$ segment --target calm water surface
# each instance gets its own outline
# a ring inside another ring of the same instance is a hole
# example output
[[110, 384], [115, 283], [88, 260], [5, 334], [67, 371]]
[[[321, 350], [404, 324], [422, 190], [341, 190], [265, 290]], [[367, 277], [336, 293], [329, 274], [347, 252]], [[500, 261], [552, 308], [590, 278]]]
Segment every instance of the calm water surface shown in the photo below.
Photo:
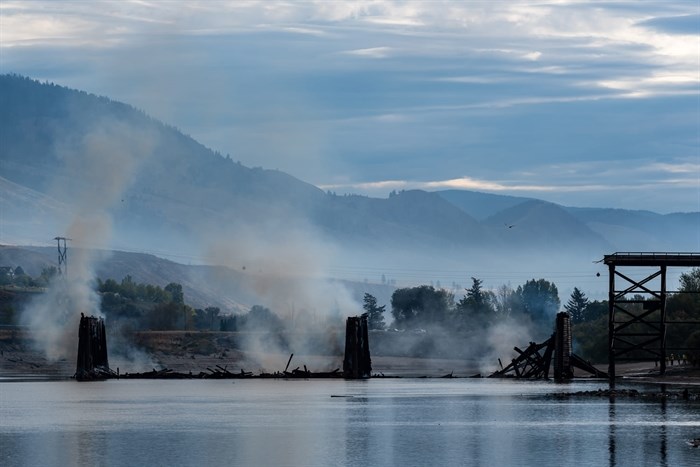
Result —
[[603, 383], [575, 383], [561, 386], [546, 382], [523, 382], [484, 380], [399, 379], [376, 379], [368, 381], [319, 380], [303, 381], [261, 380], [237, 381], [112, 381], [91, 383], [63, 382], [0, 382], [0, 464], [4, 466], [119, 466], [123, 465], [166, 466], [190, 465], [265, 466], [433, 466], [466, 465], [497, 467], [511, 465], [672, 466], [700, 465], [700, 449], [690, 447], [686, 441], [700, 437], [700, 406], [696, 403], [579, 398], [560, 400], [544, 397], [549, 393], [588, 390], [605, 387]]

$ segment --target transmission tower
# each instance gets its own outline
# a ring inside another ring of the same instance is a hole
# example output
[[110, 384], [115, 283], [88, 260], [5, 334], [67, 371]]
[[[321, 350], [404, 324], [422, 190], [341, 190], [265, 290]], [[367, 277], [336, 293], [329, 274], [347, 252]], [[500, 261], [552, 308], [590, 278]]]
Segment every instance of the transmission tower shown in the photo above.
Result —
[[53, 239], [57, 240], [58, 252], [58, 271], [59, 275], [63, 274], [67, 274], [67, 246], [66, 242], [72, 240], [65, 237], [56, 237]]

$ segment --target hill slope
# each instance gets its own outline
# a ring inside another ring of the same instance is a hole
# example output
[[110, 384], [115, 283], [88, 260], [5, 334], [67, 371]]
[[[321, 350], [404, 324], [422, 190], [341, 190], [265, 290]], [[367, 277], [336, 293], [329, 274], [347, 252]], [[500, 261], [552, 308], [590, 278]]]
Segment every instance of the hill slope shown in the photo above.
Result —
[[[637, 250], [700, 249], [700, 224], [697, 213], [661, 216], [646, 212], [573, 209], [530, 199], [472, 192], [443, 192], [405, 191], [384, 199], [355, 196], [336, 196], [279, 171], [247, 167], [209, 149], [174, 128], [157, 121], [123, 103], [14, 75], [0, 75], [0, 149], [2, 168], [0, 183], [0, 208], [5, 215], [0, 226], [0, 243], [47, 243], [58, 234], [73, 238], [75, 247], [143, 251], [188, 262], [216, 264], [234, 271], [252, 271], [264, 275], [328, 276], [337, 265], [375, 279], [388, 269], [422, 271], [411, 276], [421, 282], [447, 279], [438, 277], [442, 271], [474, 271], [509, 268], [514, 250], [523, 254], [521, 264], [532, 264], [532, 258], [548, 258], [545, 270], [556, 270], [557, 255], [566, 252], [566, 264], [595, 259], [612, 250]], [[293, 291], [280, 285], [275, 300], [281, 304]], [[227, 285], [241, 296], [232, 302], [249, 303], [242, 287]], [[272, 290], [261, 282], [247, 286]]]

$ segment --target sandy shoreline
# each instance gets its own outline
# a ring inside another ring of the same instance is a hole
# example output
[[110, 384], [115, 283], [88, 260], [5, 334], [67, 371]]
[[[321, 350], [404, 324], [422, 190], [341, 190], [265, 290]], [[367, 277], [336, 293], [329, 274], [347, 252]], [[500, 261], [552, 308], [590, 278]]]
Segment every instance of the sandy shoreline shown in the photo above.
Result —
[[[145, 372], [167, 368], [175, 372], [199, 374], [217, 368], [225, 368], [231, 372], [247, 371], [255, 374], [280, 372], [284, 370], [290, 354], [272, 353], [253, 353], [227, 348], [212, 348], [207, 354], [189, 351], [179, 342], [169, 347], [159, 342], [158, 347], [150, 350], [146, 349], [135, 359], [127, 360], [116, 355], [110, 355], [110, 367], [116, 371], [118, 367], [121, 374]], [[75, 358], [68, 357], [57, 360], [51, 360], [41, 353], [33, 349], [30, 340], [3, 330], [0, 334], [0, 380], [12, 378], [27, 378], [64, 379], [71, 378], [75, 372]], [[487, 376], [497, 368], [484, 368], [475, 360], [453, 359], [433, 359], [372, 355], [373, 374], [396, 377], [441, 377], [447, 375], [465, 378], [477, 376]], [[700, 368], [688, 364], [668, 366], [666, 375], [661, 377], [652, 362], [618, 364], [616, 368], [619, 382], [682, 385], [700, 388]], [[342, 355], [294, 355], [289, 365], [289, 370], [306, 368], [312, 372], [324, 372], [342, 369]], [[590, 378], [588, 374], [576, 370], [575, 378]], [[603, 371], [607, 371], [607, 364], [595, 365]]]
[[[114, 369], [118, 368], [121, 374], [128, 372], [135, 373], [167, 368], [176, 372], [197, 374], [211, 368], [223, 367], [232, 372], [247, 371], [257, 373], [283, 371], [289, 355], [275, 354], [248, 355], [241, 352], [226, 357], [216, 356], [188, 356], [166, 355], [157, 351], [153, 356], [153, 365], [149, 366], [142, 364], [134, 367], [117, 359], [109, 365]], [[489, 373], [481, 373], [477, 367], [463, 360], [441, 359], [429, 359], [377, 356], [372, 358], [373, 374], [395, 377], [430, 377], [435, 378], [451, 375], [457, 378], [486, 377]], [[64, 359], [53, 362], [37, 352], [29, 350], [3, 350], [0, 359], [0, 380], [17, 379], [27, 380], [42, 379], [58, 380], [71, 378], [75, 371], [75, 362]], [[658, 370], [646, 363], [626, 363], [617, 366], [618, 383], [665, 384], [676, 386], [700, 387], [700, 369], [687, 366], [677, 366], [668, 368], [665, 377], [658, 376]], [[330, 371], [342, 367], [342, 357], [316, 356], [301, 356], [293, 357], [289, 370], [307, 367], [311, 372]], [[576, 374], [575, 378], [590, 379], [588, 374]]]

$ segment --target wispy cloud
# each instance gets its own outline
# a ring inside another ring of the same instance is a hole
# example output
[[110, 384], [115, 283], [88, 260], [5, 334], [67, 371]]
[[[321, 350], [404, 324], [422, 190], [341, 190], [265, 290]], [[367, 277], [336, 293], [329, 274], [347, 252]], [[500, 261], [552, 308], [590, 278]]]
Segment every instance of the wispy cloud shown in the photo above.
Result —
[[348, 50], [342, 52], [343, 54], [350, 55], [365, 57], [374, 58], [386, 58], [390, 53], [392, 49], [389, 47], [381, 46], [383, 47], [376, 47], [360, 49]]
[[[0, 2], [0, 68], [122, 99], [188, 132], [203, 143], [249, 165], [279, 168], [305, 180], [333, 187], [342, 173], [349, 189], [460, 188], [499, 192], [582, 193], [616, 189], [613, 172], [622, 170], [629, 179], [629, 191], [648, 184], [657, 187], [656, 196], [674, 189], [668, 180], [686, 180], [688, 205], [697, 204], [692, 182], [699, 155], [697, 97], [700, 93], [700, 37], [697, 2], [612, 2], [548, 1], [476, 2], [384, 0], [277, 2], [262, 0], [216, 2], [104, 1], [98, 9], [93, 2], [15, 1]], [[313, 152], [315, 164], [300, 162]]]

